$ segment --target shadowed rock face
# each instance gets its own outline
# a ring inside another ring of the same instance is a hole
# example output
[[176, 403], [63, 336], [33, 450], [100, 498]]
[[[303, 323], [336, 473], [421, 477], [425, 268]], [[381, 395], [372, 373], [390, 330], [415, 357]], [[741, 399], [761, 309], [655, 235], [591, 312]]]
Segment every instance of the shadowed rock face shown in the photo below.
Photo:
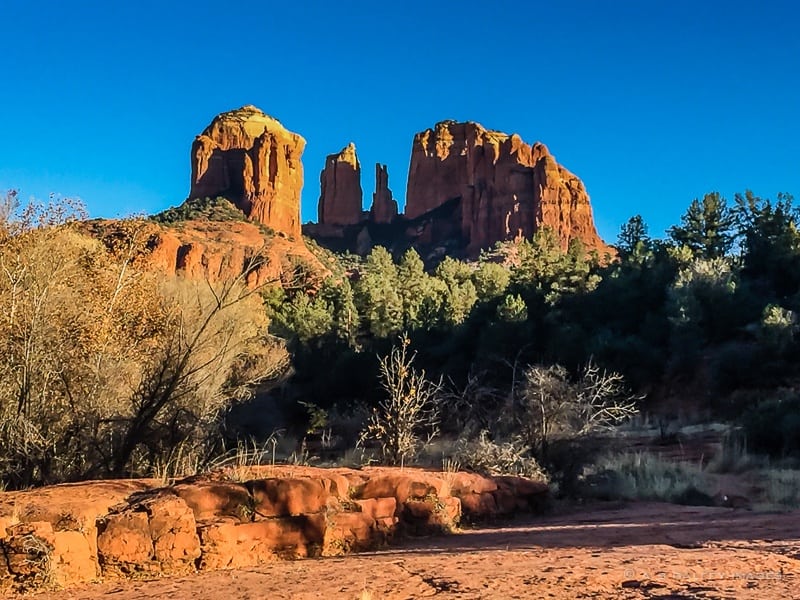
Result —
[[319, 223], [325, 225], [352, 225], [358, 223], [362, 220], [362, 202], [363, 194], [361, 184], [361, 169], [356, 153], [355, 145], [351, 143], [337, 154], [327, 155], [325, 166], [320, 175], [321, 193], [318, 206]]
[[370, 213], [370, 218], [374, 223], [381, 224], [389, 224], [398, 216], [398, 207], [397, 203], [393, 198], [392, 193], [388, 186], [388, 173], [387, 166], [378, 163], [376, 166], [375, 191], [373, 195], [373, 202]]
[[587, 193], [581, 180], [558, 164], [543, 143], [527, 144], [519, 136], [488, 130], [476, 123], [445, 121], [416, 135], [413, 142], [407, 189], [405, 216], [409, 219], [417, 218], [454, 199], [460, 199], [462, 210], [461, 232], [470, 252], [491, 246], [498, 241], [530, 236], [541, 227], [547, 226], [554, 229], [565, 249], [571, 239], [580, 239], [588, 250], [604, 251], [607, 247], [597, 234]]
[[301, 157], [306, 142], [300, 135], [290, 132], [277, 121], [253, 106], [248, 106], [218, 115], [194, 141], [191, 152], [192, 173], [190, 198], [197, 198], [222, 196], [231, 201], [253, 220], [293, 236], [300, 236], [300, 196], [303, 184], [303, 172]]

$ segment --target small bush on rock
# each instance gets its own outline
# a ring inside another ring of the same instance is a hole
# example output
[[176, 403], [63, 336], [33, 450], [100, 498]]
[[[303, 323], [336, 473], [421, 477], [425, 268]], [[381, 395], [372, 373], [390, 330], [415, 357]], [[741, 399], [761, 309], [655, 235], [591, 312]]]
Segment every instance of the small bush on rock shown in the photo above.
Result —
[[172, 207], [152, 217], [154, 221], [163, 224], [173, 224], [189, 220], [232, 221], [243, 221], [247, 220], [243, 212], [227, 199], [220, 197], [214, 198], [197, 198], [188, 200], [176, 207]]

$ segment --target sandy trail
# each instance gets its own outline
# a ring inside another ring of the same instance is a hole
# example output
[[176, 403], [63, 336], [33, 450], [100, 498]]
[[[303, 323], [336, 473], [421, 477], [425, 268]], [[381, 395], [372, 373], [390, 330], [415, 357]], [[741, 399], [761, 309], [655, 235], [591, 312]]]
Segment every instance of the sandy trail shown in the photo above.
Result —
[[787, 514], [758, 514], [740, 510], [642, 503], [625, 506], [586, 508], [579, 512], [516, 521], [499, 527], [468, 529], [449, 537], [414, 539], [382, 551], [339, 558], [272, 563], [257, 568], [203, 573], [186, 577], [96, 584], [64, 592], [49, 592], [33, 596], [39, 600], [110, 598], [116, 600], [151, 599], [155, 598], [241, 600], [271, 598], [303, 600], [337, 598], [355, 599], [474, 598], [524, 598], [721, 599], [800, 599], [800, 511]]

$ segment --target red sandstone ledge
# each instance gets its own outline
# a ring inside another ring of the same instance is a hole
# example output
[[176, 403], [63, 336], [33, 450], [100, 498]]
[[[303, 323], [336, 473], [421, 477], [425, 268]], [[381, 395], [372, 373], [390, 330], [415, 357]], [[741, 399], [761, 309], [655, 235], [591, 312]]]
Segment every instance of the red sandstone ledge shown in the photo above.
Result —
[[341, 555], [386, 545], [397, 535], [420, 535], [451, 532], [463, 519], [476, 521], [540, 510], [549, 491], [545, 483], [516, 477], [487, 477], [465, 472], [437, 472], [408, 468], [327, 469], [297, 466], [260, 466], [231, 469], [185, 479], [165, 487], [157, 480], [117, 480], [58, 485], [29, 491], [0, 493], [0, 590], [70, 585], [104, 579], [184, 574], [204, 570], [254, 566], [272, 560]]

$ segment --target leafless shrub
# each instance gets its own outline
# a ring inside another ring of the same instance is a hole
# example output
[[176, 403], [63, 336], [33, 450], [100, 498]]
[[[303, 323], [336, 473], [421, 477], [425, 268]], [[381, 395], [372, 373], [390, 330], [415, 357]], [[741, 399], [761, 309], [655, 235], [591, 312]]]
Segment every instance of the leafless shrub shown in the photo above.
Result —
[[136, 266], [136, 258], [147, 241], [143, 222], [123, 221], [110, 244], [85, 235], [73, 222], [81, 213], [71, 205], [17, 207], [13, 194], [0, 207], [0, 393], [0, 480], [14, 487], [105, 475], [188, 469], [207, 460], [221, 413], [230, 402], [245, 397], [256, 385], [279, 376], [288, 368], [288, 354], [281, 341], [267, 336], [267, 321], [257, 289], [245, 285], [248, 276], [262, 263], [257, 253], [240, 277], [223, 283], [193, 282], [178, 278], [170, 280]]
[[482, 431], [476, 439], [459, 441], [454, 459], [462, 467], [480, 473], [491, 475], [513, 475], [527, 477], [539, 480], [548, 481], [547, 475], [536, 460], [531, 454], [529, 445], [523, 440], [518, 438], [503, 442], [492, 441], [487, 431]]
[[512, 399], [511, 417], [528, 444], [539, 451], [541, 456], [546, 456], [549, 440], [556, 438], [576, 438], [614, 427], [637, 413], [636, 401], [641, 399], [630, 394], [620, 374], [602, 370], [590, 361], [583, 370], [579, 379], [575, 382], [570, 381], [567, 371], [559, 365], [550, 366], [532, 365], [525, 370], [520, 393]]
[[470, 372], [464, 385], [460, 387], [455, 385], [451, 379], [448, 391], [444, 392], [441, 397], [442, 412], [448, 425], [449, 430], [458, 432], [462, 435], [474, 434], [491, 427], [495, 419], [498, 407], [502, 406], [505, 397], [498, 389], [485, 383], [486, 377], [486, 372], [475, 373]]
[[[121, 473], [132, 466], [146, 470], [154, 457], [167, 453], [179, 444], [195, 444], [188, 453], [195, 455], [206, 453], [207, 432], [214, 431], [222, 411], [232, 400], [246, 398], [258, 383], [278, 377], [288, 367], [289, 357], [281, 341], [267, 335], [267, 322], [257, 294], [238, 279], [214, 285], [204, 282], [177, 279], [168, 282], [162, 293], [165, 303], [166, 322], [150, 361], [146, 362], [130, 405], [133, 410], [120, 416], [124, 424], [121, 441], [114, 451], [114, 472]], [[136, 465], [132, 459], [138, 447], [146, 452], [144, 465]]]
[[407, 336], [402, 336], [399, 345], [394, 347], [389, 354], [380, 360], [380, 378], [386, 395], [370, 416], [359, 438], [359, 447], [372, 439], [382, 445], [384, 460], [391, 464], [403, 464], [436, 436], [439, 424], [439, 406], [442, 383], [428, 380], [424, 370], [419, 371], [412, 366], [417, 353], [409, 354], [408, 347], [410, 342]]
[[632, 417], [638, 413], [637, 402], [644, 397], [632, 395], [628, 389], [621, 374], [600, 369], [597, 365], [590, 361], [583, 370], [582, 376], [577, 385], [577, 393], [578, 414], [577, 423], [580, 427], [577, 432], [579, 436], [598, 431], [609, 430]]

